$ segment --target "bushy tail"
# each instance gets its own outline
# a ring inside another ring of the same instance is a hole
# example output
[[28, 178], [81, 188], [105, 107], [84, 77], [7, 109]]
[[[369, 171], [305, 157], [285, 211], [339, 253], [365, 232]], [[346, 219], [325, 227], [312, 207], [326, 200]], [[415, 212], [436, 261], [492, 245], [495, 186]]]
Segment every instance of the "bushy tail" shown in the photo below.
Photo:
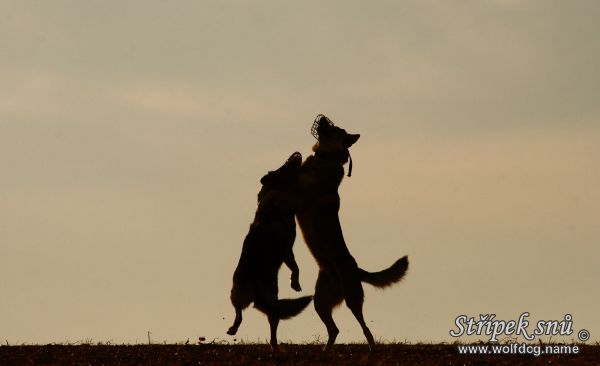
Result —
[[305, 309], [312, 300], [312, 296], [305, 296], [300, 298], [292, 299], [279, 299], [276, 306], [278, 315], [280, 319], [288, 319], [292, 317], [297, 315]]
[[360, 278], [362, 282], [365, 282], [379, 288], [384, 288], [398, 282], [403, 278], [407, 271], [409, 264], [407, 255], [396, 261], [393, 265], [388, 268], [378, 272], [368, 272], [364, 270], [359, 268]]
[[255, 307], [259, 310], [263, 312], [268, 315], [272, 314], [276, 315], [279, 319], [288, 319], [297, 315], [305, 309], [312, 300], [312, 296], [305, 296], [300, 298], [292, 299], [279, 299], [274, 303], [270, 302], [269, 304], [258, 301], [255, 302]]

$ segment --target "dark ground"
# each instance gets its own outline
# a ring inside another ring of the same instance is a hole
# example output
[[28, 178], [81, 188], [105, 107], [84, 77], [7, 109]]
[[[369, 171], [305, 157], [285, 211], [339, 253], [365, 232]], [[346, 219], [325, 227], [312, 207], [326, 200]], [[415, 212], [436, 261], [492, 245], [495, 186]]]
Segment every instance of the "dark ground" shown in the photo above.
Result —
[[418, 345], [396, 344], [380, 345], [375, 353], [370, 353], [366, 345], [336, 345], [334, 351], [330, 354], [323, 353], [320, 345], [281, 345], [281, 352], [272, 354], [268, 345], [236, 345], [201, 344], [195, 345], [90, 345], [0, 346], [0, 366], [21, 365], [308, 365], [474, 365], [600, 365], [600, 345], [590, 346], [582, 345], [579, 355], [542, 355], [538, 357], [531, 355], [462, 355], [458, 353], [456, 345], [443, 344], [437, 345]]

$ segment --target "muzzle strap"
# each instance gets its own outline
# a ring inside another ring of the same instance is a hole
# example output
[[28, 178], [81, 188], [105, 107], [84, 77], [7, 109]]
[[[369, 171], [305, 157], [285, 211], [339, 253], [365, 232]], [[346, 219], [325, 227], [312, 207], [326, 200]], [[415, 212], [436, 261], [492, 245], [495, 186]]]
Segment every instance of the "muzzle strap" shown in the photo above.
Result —
[[349, 153], [348, 152], [349, 163], [349, 167], [347, 176], [350, 177], [351, 177], [352, 167], [353, 167], [352, 160], [352, 159]]

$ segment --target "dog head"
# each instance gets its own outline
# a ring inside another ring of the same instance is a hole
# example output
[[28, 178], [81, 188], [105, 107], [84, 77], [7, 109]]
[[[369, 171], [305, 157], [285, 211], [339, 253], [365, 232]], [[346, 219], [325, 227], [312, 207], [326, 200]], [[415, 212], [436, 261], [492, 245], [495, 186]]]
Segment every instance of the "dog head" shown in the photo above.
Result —
[[326, 152], [335, 151], [346, 150], [356, 143], [360, 137], [360, 134], [350, 134], [343, 129], [334, 125], [330, 119], [320, 113], [316, 118], [311, 129], [311, 133], [318, 141], [313, 150]]
[[298, 152], [296, 152], [291, 155], [281, 167], [274, 171], [269, 171], [266, 175], [262, 177], [260, 181], [263, 186], [258, 195], [258, 201], [261, 201], [264, 196], [271, 190], [276, 190], [288, 192], [296, 187], [302, 162], [302, 155]]
[[299, 174], [302, 161], [302, 155], [298, 152], [296, 152], [291, 155], [281, 167], [274, 171], [270, 171], [269, 173], [262, 177], [260, 181], [262, 185], [268, 186], [273, 189], [280, 189], [295, 183]]
[[[323, 156], [328, 156], [344, 164], [349, 160], [352, 165], [350, 154], [348, 149], [360, 139], [360, 134], [351, 134], [339, 127], [335, 126], [331, 120], [320, 113], [316, 118], [311, 129], [311, 134], [317, 139], [317, 143], [313, 147], [314, 152]], [[348, 176], [351, 176], [351, 165], [350, 166]]]

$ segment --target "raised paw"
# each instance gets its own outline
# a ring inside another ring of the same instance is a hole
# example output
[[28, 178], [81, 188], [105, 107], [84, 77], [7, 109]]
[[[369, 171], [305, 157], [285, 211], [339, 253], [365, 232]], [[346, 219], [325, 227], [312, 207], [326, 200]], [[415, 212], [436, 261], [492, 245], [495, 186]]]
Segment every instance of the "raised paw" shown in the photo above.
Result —
[[298, 280], [299, 279], [292, 279], [291, 282], [291, 288], [298, 292], [302, 291], [302, 289]]

